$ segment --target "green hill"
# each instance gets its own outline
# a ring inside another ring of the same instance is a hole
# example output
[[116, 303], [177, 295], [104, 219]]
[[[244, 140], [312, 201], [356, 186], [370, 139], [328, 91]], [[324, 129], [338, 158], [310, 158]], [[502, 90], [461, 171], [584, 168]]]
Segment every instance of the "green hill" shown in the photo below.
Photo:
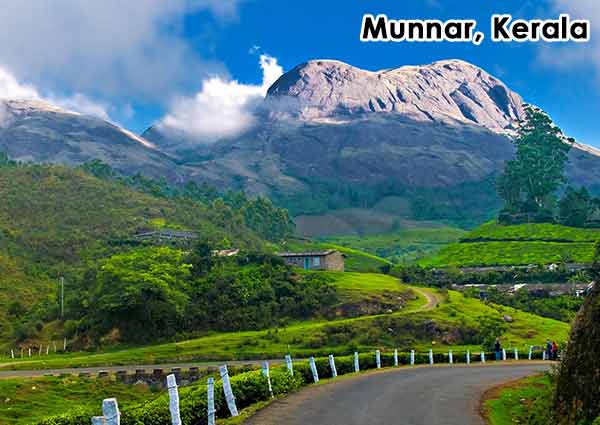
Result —
[[[137, 191], [120, 182], [99, 179], [79, 170], [56, 166], [9, 164], [0, 168], [0, 346], [11, 339], [27, 340], [40, 333], [45, 324], [58, 317], [57, 280], [60, 275], [65, 277], [67, 295], [86, 290], [77, 283], [82, 281], [84, 271], [91, 265], [108, 256], [138, 248], [141, 243], [133, 237], [137, 232], [153, 230], [163, 227], [192, 230], [214, 241], [225, 241], [233, 246], [243, 248], [265, 246], [264, 242], [244, 224], [244, 219], [230, 207], [218, 202], [203, 204], [190, 199], [166, 199]], [[45, 335], [45, 338], [56, 337], [61, 340], [60, 335]]]
[[446, 246], [437, 255], [420, 261], [421, 265], [440, 267], [447, 266], [477, 266], [518, 265], [564, 263], [584, 263], [588, 264], [592, 262], [595, 241], [600, 240], [600, 229], [576, 228], [553, 224], [538, 224], [502, 225], [494, 223], [487, 223], [463, 236], [459, 242]]

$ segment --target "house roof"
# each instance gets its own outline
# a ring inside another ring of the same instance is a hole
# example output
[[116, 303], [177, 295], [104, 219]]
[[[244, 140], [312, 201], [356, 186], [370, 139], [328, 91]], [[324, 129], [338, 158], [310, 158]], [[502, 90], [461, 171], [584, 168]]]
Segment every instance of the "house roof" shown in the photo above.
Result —
[[337, 250], [331, 249], [330, 250], [322, 251], [317, 251], [295, 252], [286, 252], [278, 253], [276, 254], [282, 257], [317, 257], [326, 256], [331, 254], [337, 252]]

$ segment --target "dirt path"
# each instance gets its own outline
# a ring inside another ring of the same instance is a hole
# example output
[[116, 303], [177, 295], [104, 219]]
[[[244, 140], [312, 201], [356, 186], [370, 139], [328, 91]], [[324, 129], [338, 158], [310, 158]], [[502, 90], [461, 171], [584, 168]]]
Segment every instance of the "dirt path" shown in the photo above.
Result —
[[414, 291], [418, 293], [427, 299], [427, 303], [423, 306], [415, 310], [416, 312], [420, 312], [434, 309], [443, 302], [439, 299], [433, 291], [434, 290], [427, 290], [416, 287], [411, 287]]

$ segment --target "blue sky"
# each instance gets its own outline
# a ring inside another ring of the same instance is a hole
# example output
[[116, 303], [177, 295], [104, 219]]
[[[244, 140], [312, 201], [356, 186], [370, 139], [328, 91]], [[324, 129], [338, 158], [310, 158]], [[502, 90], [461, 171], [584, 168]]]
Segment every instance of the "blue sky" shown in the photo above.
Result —
[[[270, 55], [286, 71], [310, 58], [333, 58], [370, 70], [456, 58], [472, 62], [498, 77], [527, 100], [544, 108], [567, 133], [583, 142], [600, 147], [597, 119], [600, 114], [600, 45], [596, 42], [594, 30], [598, 28], [600, 9], [596, 0], [487, 1], [470, 2], [450, 0], [406, 1], [388, 0], [304, 1], [264, 0], [141, 0], [128, 7], [115, 0], [108, 0], [100, 6], [74, 0], [57, 0], [50, 9], [39, 2], [19, 2], [0, 12], [0, 67], [20, 84], [33, 86], [43, 97], [60, 100], [64, 105], [96, 105], [112, 119], [139, 133], [171, 112], [177, 99], [194, 98], [208, 78], [218, 75], [223, 81], [236, 80], [242, 85], [259, 86], [264, 78], [258, 63], [260, 53]], [[490, 16], [494, 13], [509, 13], [522, 18], [554, 18], [561, 12], [571, 12], [574, 18], [592, 19], [592, 40], [587, 45], [530, 43], [493, 44], [488, 38], [479, 46], [463, 43], [361, 43], [358, 38], [363, 13], [385, 13], [391, 18], [472, 18], [478, 21], [478, 28], [488, 34]], [[252, 46], [261, 46], [258, 51], [250, 52]]]

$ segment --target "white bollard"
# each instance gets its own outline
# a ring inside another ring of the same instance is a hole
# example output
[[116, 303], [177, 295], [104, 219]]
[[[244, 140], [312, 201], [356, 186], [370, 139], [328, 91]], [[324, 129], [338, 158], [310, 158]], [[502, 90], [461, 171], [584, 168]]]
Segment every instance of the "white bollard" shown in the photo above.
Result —
[[178, 388], [176, 380], [176, 376], [173, 374], [169, 374], [167, 377], [167, 385], [169, 397], [169, 408], [171, 416], [172, 425], [180, 425], [182, 424], [181, 420], [179, 402], [179, 397]]
[[103, 399], [102, 408], [104, 420], [103, 424], [108, 425], [120, 425], [120, 414], [116, 398]]
[[29, 346], [28, 351], [28, 355], [30, 358], [32, 354], [31, 349]]
[[14, 361], [15, 356], [14, 355], [14, 351], [15, 350], [11, 349], [11, 357]]
[[466, 364], [469, 365], [470, 365], [471, 361], [470, 356], [470, 352], [471, 351], [467, 350], [466, 355]]
[[235, 417], [239, 416], [231, 386], [230, 379], [228, 374], [228, 370], [226, 365], [224, 365], [219, 368], [221, 378], [223, 383], [223, 387], [224, 393], [226, 400], [231, 416]]
[[397, 367], [399, 366], [398, 355], [398, 351], [396, 348], [394, 351], [394, 366]]
[[531, 361], [532, 359], [533, 346], [530, 346], [529, 350], [528, 359], [529, 360]]
[[429, 364], [432, 365], [434, 364], [434, 361], [432, 349], [430, 349], [429, 352]]
[[381, 355], [380, 350], [376, 350], [376, 365], [377, 369], [380, 369], [381, 367]]
[[47, 345], [46, 351], [46, 355], [49, 355], [50, 347], [50, 345]]
[[359, 356], [358, 352], [355, 352], [354, 355], [354, 369], [355, 373], [358, 373], [360, 370], [359, 360]]
[[292, 376], [294, 375], [292, 358], [291, 357], [289, 354], [285, 356], [285, 360], [287, 367], [288, 370]]
[[262, 373], [267, 379], [269, 393], [273, 398], [273, 392], [270, 378], [270, 374], [269, 365], [268, 361], [264, 361], [262, 367]]
[[481, 354], [481, 363], [485, 363], [485, 352], [482, 351]]
[[519, 360], [519, 355], [518, 350], [516, 347], [514, 350], [514, 358], [515, 360]]
[[208, 425], [215, 425], [215, 415], [216, 411], [214, 401], [214, 378], [210, 377], [207, 381], [207, 409]]
[[507, 360], [506, 350], [503, 347], [502, 352], [502, 360], [505, 361]]
[[453, 355], [452, 350], [449, 350], [449, 364], [453, 364]]
[[337, 376], [337, 370], [336, 370], [334, 357], [331, 353], [331, 355], [329, 355], [329, 363], [332, 375], [332, 378], [336, 378]]
[[410, 355], [410, 365], [414, 365], [415, 363], [415, 351], [413, 350], [411, 350]]
[[310, 367], [313, 377], [314, 383], [315, 383], [319, 382], [319, 378], [318, 373], [315, 362], [314, 357], [311, 356], [309, 360], [309, 363]]

